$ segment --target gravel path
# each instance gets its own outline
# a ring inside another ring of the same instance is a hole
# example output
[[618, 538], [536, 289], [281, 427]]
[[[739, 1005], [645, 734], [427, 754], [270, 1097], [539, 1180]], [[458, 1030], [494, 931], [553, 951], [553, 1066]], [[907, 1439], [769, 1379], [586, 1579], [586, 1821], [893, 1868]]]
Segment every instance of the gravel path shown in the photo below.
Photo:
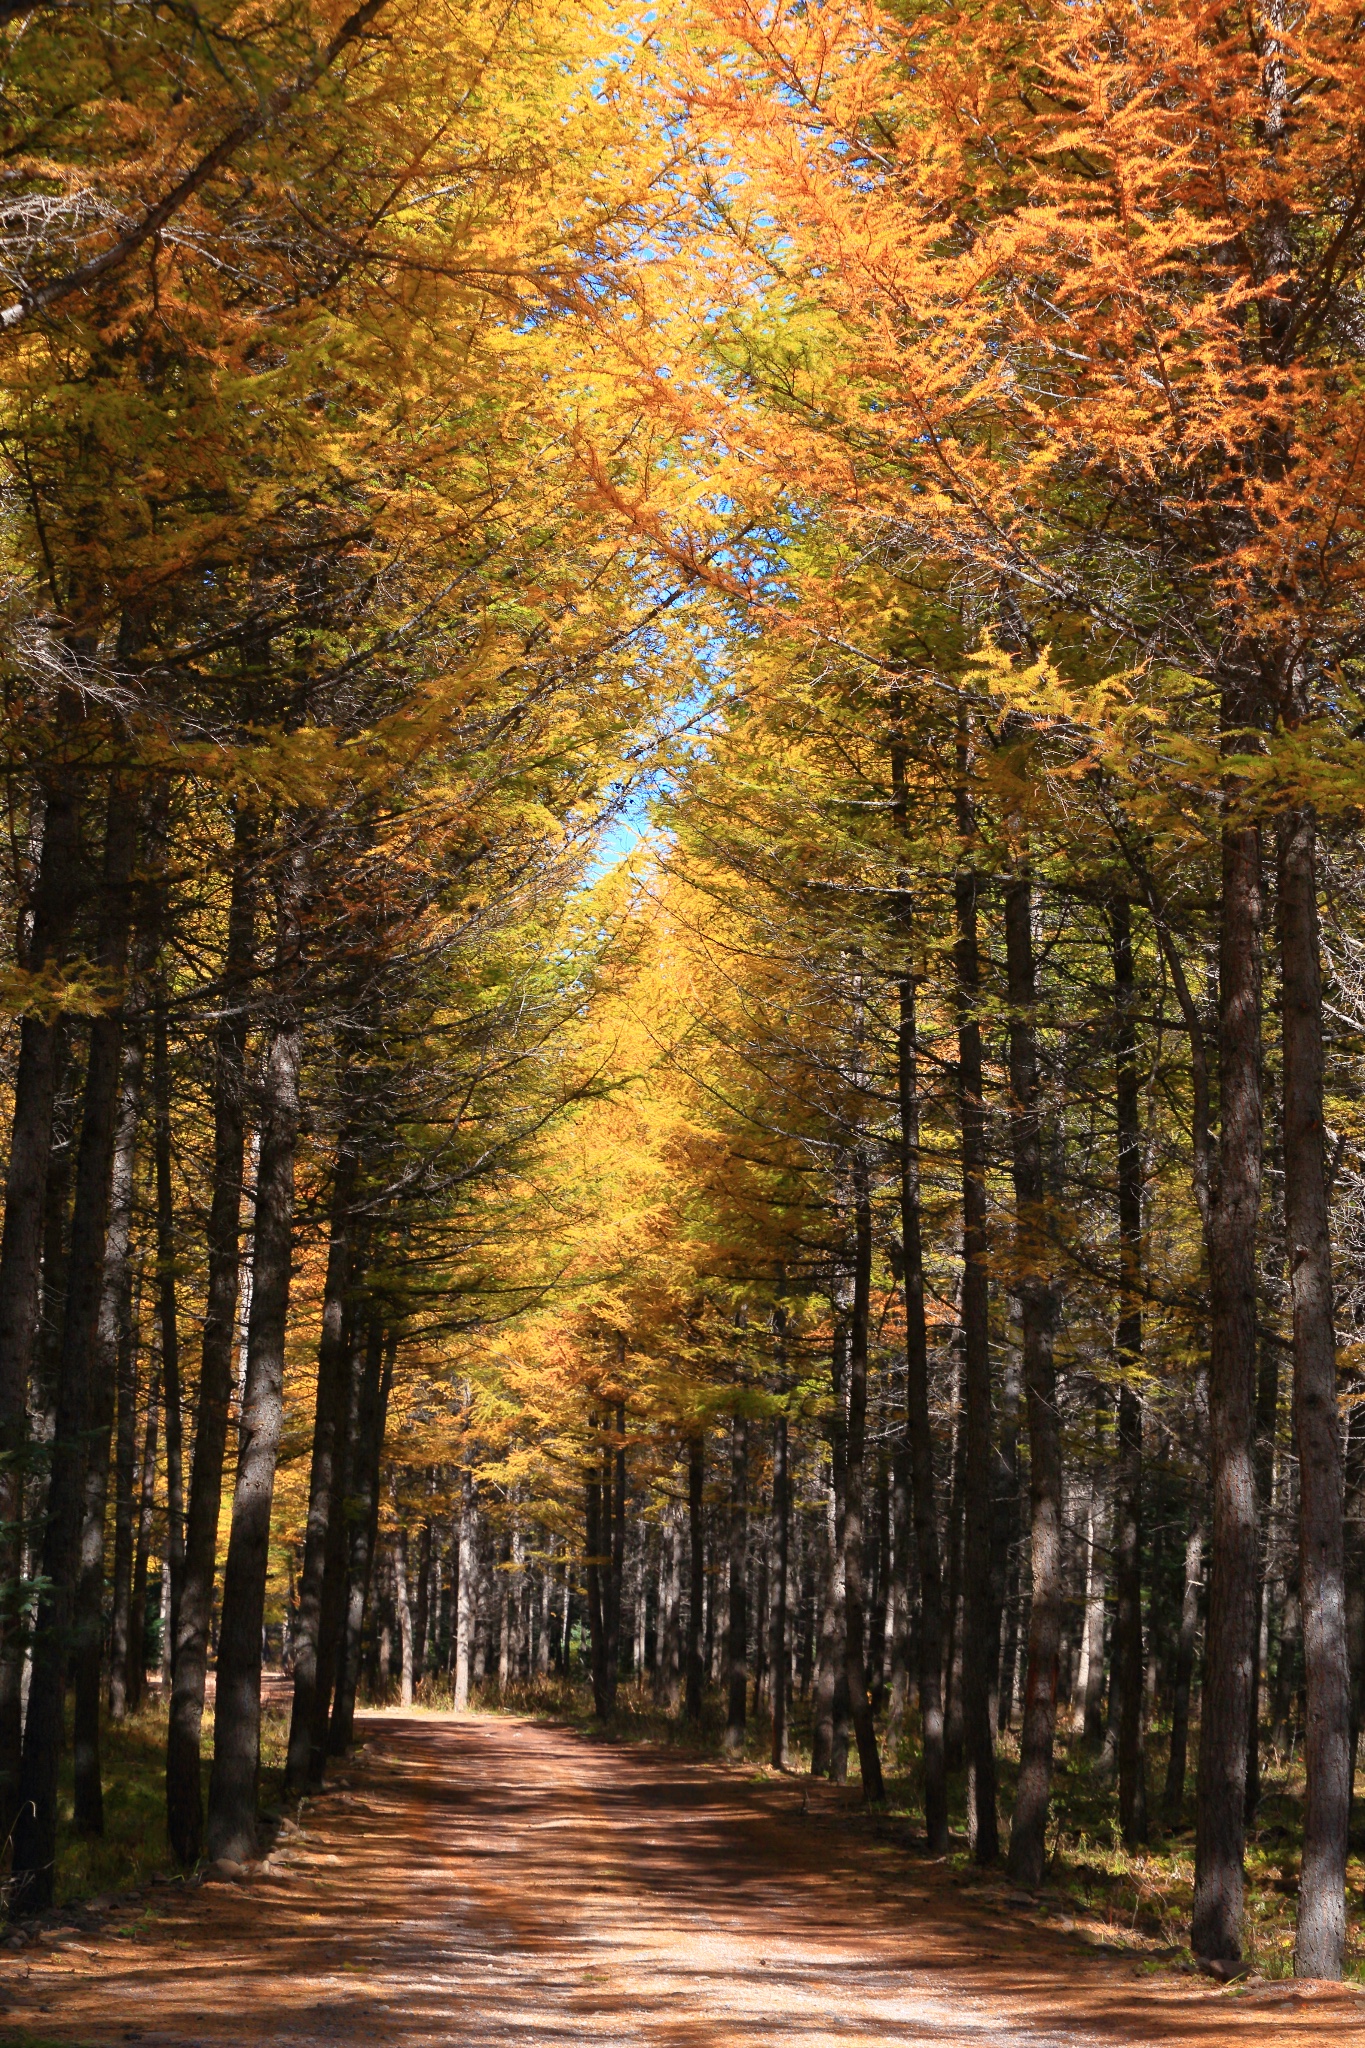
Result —
[[586, 2048], [614, 2042], [677, 2048], [1087, 2048], [1100, 2043], [1294, 2048], [1365, 2041], [1365, 1998], [1328, 1989], [1230, 1994], [1196, 1981], [1140, 1978], [1129, 1963], [1088, 1956], [1064, 1936], [962, 1898], [941, 1871], [841, 1826], [801, 1781], [749, 1785], [742, 1775], [507, 1718], [370, 1716], [365, 1751], [261, 1874], [241, 1883], [151, 1892], [152, 1909], [126, 1926], [0, 1959], [0, 2036], [68, 2043], [261, 2043], [263, 2048]]

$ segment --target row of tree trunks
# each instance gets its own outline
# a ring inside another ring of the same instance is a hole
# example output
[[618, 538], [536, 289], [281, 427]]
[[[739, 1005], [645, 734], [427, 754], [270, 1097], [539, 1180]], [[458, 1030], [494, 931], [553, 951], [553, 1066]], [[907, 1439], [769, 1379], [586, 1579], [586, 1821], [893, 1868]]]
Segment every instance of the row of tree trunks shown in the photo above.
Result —
[[1032, 888], [1026, 871], [1012, 879], [1006, 890], [1006, 943], [1010, 1010], [1009, 1053], [1012, 1157], [1016, 1202], [1016, 1271], [1030, 1455], [1031, 1537], [1031, 1597], [1019, 1776], [1010, 1839], [1009, 1866], [1017, 1882], [1034, 1887], [1042, 1883], [1053, 1763], [1062, 1600], [1061, 1569], [1063, 1468], [1053, 1344], [1057, 1307], [1055, 1290], [1049, 1282], [1037, 1041]]
[[[585, 1485], [588, 1614], [594, 1709], [599, 1719], [608, 1720], [614, 1710], [619, 1664], [621, 1602], [624, 1565], [626, 1458], [624, 1439], [624, 1407], [618, 1403], [614, 1411], [614, 1448], [604, 1431], [598, 1454], [590, 1460]], [[590, 1431], [598, 1428], [597, 1416], [589, 1416]]]
[[43, 1593], [34, 1638], [14, 1829], [12, 1911], [39, 1911], [52, 1903], [55, 1872], [58, 1779], [67, 1668], [73, 1649], [89, 1437], [93, 1418], [95, 1349], [102, 1294], [111, 1178], [118, 1119], [124, 1022], [122, 1005], [133, 913], [132, 882], [138, 823], [137, 793], [117, 774], [109, 782], [96, 960], [111, 993], [111, 1006], [91, 1022], [70, 1235], [66, 1295], [56, 1394], [56, 1413], [42, 1550]]
[[1115, 1008], [1115, 1104], [1117, 1128], [1117, 1197], [1121, 1290], [1116, 1349], [1120, 1373], [1115, 1516], [1116, 1619], [1113, 1693], [1119, 1707], [1117, 1736], [1120, 1822], [1125, 1844], [1132, 1849], [1146, 1841], [1148, 1828], [1143, 1717], [1144, 1660], [1141, 1592], [1143, 1444], [1143, 1404], [1138, 1378], [1142, 1364], [1143, 1325], [1142, 1308], [1143, 1175], [1137, 1021], [1130, 904], [1118, 895], [1111, 910]]
[[704, 1518], [704, 1441], [699, 1434], [688, 1440], [688, 1468], [689, 1587], [688, 1620], [685, 1656], [685, 1712], [687, 1720], [695, 1726], [700, 1724], [703, 1710], [704, 1676], [702, 1648], [702, 1619], [705, 1585], [705, 1566], [703, 1544]]
[[898, 978], [897, 1081], [900, 1131], [899, 1188], [904, 1292], [906, 1312], [907, 1431], [916, 1555], [920, 1593], [918, 1673], [925, 1824], [930, 1854], [946, 1854], [948, 1843], [947, 1767], [943, 1702], [944, 1625], [942, 1579], [935, 1486], [922, 1228], [920, 1209], [920, 1134], [916, 997], [914, 977], [908, 971]]
[[1256, 827], [1233, 821], [1223, 826], [1219, 998], [1219, 1135], [1216, 1178], [1204, 1197], [1210, 1296], [1209, 1410], [1212, 1517], [1205, 1677], [1200, 1726], [1192, 1945], [1197, 1955], [1216, 1961], [1241, 1961], [1247, 1742], [1253, 1705], [1250, 1684], [1255, 1627], [1256, 1513], [1252, 1442], [1256, 1364], [1256, 1247], [1262, 1176], [1261, 978], [1263, 893], [1260, 835]]
[[852, 1166], [855, 1241], [852, 1319], [848, 1352], [847, 1416], [844, 1455], [843, 1580], [844, 1675], [858, 1755], [864, 1801], [878, 1803], [885, 1799], [881, 1763], [868, 1688], [864, 1635], [865, 1605], [863, 1575], [868, 1338], [872, 1257], [872, 1230], [866, 1163], [856, 1155]]
[[[175, 1262], [176, 1255], [171, 1142], [171, 1100], [165, 989], [158, 986], [153, 1011], [157, 1271], [156, 1310], [160, 1344], [167, 1476], [167, 1535], [170, 1584], [169, 1637], [173, 1664], [179, 1632], [185, 1557], [182, 1402]], [[141, 1667], [136, 1674], [140, 1692]]]
[[[0, 1236], [0, 1838], [10, 1839], [18, 1811], [21, 1752], [24, 1645], [21, 1627], [24, 1481], [27, 1465], [27, 1407], [43, 1279], [44, 1226], [63, 1029], [59, 1007], [43, 984], [55, 982], [64, 963], [80, 894], [81, 810], [76, 776], [58, 767], [44, 779], [42, 827], [31, 928], [20, 965], [35, 979], [37, 998], [22, 1017], [11, 1128], [3, 1232]], [[58, 734], [68, 734], [81, 715], [73, 699], [64, 695], [58, 711]]]
[[371, 1586], [379, 1513], [379, 1471], [396, 1344], [395, 1336], [386, 1333], [382, 1304], [372, 1301], [362, 1325], [363, 1341], [355, 1349], [356, 1374], [350, 1416], [342, 1520], [345, 1533], [344, 1572], [339, 1603], [333, 1696], [327, 1735], [327, 1754], [341, 1756], [352, 1746], [365, 1616]]
[[1345, 1880], [1352, 1787], [1352, 1753], [1345, 1569], [1345, 1488], [1338, 1401], [1331, 1246], [1323, 1120], [1323, 1029], [1316, 877], [1316, 820], [1307, 807], [1284, 814], [1277, 834], [1284, 1112], [1285, 1219], [1294, 1355], [1293, 1414], [1300, 1475], [1300, 1593], [1304, 1622], [1306, 1807], [1295, 1955], [1298, 1976], [1340, 1977], [1345, 1953]]
[[746, 1415], [737, 1412], [732, 1419], [728, 1559], [729, 1563], [728, 1608], [726, 1635], [727, 1701], [726, 1749], [733, 1754], [743, 1751], [747, 1718], [749, 1638], [748, 1619], [749, 1513], [748, 1494], [749, 1456], [749, 1423]]
[[245, 1153], [246, 1055], [250, 1013], [249, 983], [254, 963], [255, 871], [260, 822], [250, 806], [239, 803], [234, 820], [227, 933], [214, 1044], [212, 1193], [206, 1230], [207, 1280], [196, 1429], [185, 1523], [183, 1580], [172, 1657], [172, 1685], [166, 1764], [167, 1829], [172, 1852], [183, 1866], [193, 1865], [204, 1847], [201, 1743], [223, 1473], [232, 1389], [240, 1258], [240, 1232]]
[[339, 1147], [333, 1178], [327, 1265], [324, 1290], [307, 1519], [293, 1635], [294, 1679], [286, 1778], [290, 1791], [299, 1792], [320, 1780], [324, 1751], [315, 1741], [324, 1591], [331, 1528], [337, 1511], [339, 1470], [343, 1457], [350, 1355], [348, 1314], [355, 1280], [352, 1206], [359, 1169], [358, 1151], [350, 1131], [344, 1131]]
[[959, 1010], [957, 1091], [960, 1126], [963, 1230], [961, 1329], [963, 1403], [965, 1424], [961, 1724], [968, 1781], [968, 1825], [973, 1855], [982, 1865], [995, 1862], [999, 1849], [994, 1733], [990, 1715], [993, 1601], [992, 1586], [993, 1407], [990, 1366], [987, 1195], [988, 1156], [980, 1005], [981, 971], [978, 919], [978, 876], [969, 858], [974, 826], [965, 793], [966, 733], [958, 746], [963, 779], [958, 800], [958, 829], [963, 853], [954, 884], [955, 974]]
[[262, 1630], [274, 1485], [282, 1426], [286, 1335], [293, 1247], [294, 1166], [300, 1115], [299, 1090], [301, 1027], [295, 996], [301, 946], [302, 854], [290, 857], [279, 894], [274, 983], [278, 1002], [262, 1090], [251, 1301], [236, 1473], [223, 1587], [216, 1671], [213, 1764], [210, 1783], [207, 1846], [213, 1858], [244, 1863], [257, 1854], [256, 1819], [258, 1804]]
[[[133, 1373], [131, 1236], [134, 1196], [134, 1174], [142, 1089], [144, 1042], [140, 1024], [130, 1026], [123, 1051], [121, 1084], [112, 1167], [102, 1286], [92, 1367], [93, 1381], [72, 1661], [73, 1704], [74, 1820], [79, 1833], [103, 1834], [101, 1751], [102, 1660], [106, 1507], [115, 1394]], [[129, 1516], [127, 1549], [129, 1588], [131, 1594], [131, 1520]]]
[[[787, 1651], [788, 1597], [790, 1554], [790, 1479], [788, 1463], [788, 1425], [786, 1415], [779, 1415], [774, 1431], [773, 1509], [775, 1528], [775, 1581], [771, 1612], [769, 1659], [771, 1675], [771, 1758], [774, 1768], [784, 1770], [788, 1762], [788, 1716], [789, 1668]], [[677, 1549], [675, 1528], [670, 1589], [672, 1611], [668, 1646], [672, 1654], [677, 1632]]]

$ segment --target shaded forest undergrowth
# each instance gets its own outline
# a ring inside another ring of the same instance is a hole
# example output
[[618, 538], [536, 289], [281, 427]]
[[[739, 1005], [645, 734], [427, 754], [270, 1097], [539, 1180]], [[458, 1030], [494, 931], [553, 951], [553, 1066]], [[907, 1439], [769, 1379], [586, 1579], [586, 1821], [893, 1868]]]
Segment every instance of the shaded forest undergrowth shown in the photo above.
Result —
[[[1091, 1744], [1075, 1739], [1059, 1744], [1047, 1884], [1037, 1896], [1019, 1891], [1001, 1871], [979, 1869], [970, 1859], [964, 1779], [952, 1779], [950, 1868], [964, 1892], [983, 1906], [1028, 1915], [1095, 1948], [1145, 1961], [1152, 1970], [1193, 1968], [1186, 1939], [1194, 1877], [1193, 1801], [1181, 1826], [1154, 1825], [1148, 1847], [1131, 1853], [1121, 1845], [1112, 1777]], [[141, 1887], [174, 1882], [164, 1835], [165, 1704], [153, 1694], [134, 1716], [107, 1731], [106, 1829], [103, 1838], [84, 1838], [74, 1830], [70, 1762], [62, 1788], [58, 1901], [51, 1922], [120, 1904]], [[622, 1686], [610, 1724], [597, 1721], [587, 1681], [553, 1677], [474, 1693], [477, 1712], [510, 1712], [564, 1725], [601, 1742], [647, 1742], [762, 1779], [772, 1778], [770, 1724], [762, 1714], [750, 1720], [743, 1757], [725, 1756], [725, 1702], [709, 1693], [699, 1728], [667, 1712], [644, 1685]], [[1250, 1979], [1293, 1975], [1294, 1907], [1298, 1891], [1304, 1785], [1301, 1762], [1266, 1749], [1261, 1803], [1248, 1837], [1246, 1970]], [[804, 1779], [810, 1804], [826, 1820], [923, 1854], [921, 1802], [913, 1726], [893, 1757], [885, 1750], [887, 1802], [870, 1811], [860, 1801], [856, 1750], [850, 1749], [847, 1786], [810, 1778], [809, 1707], [797, 1700], [789, 1745], [788, 1775]], [[262, 1722], [262, 1848], [267, 1849], [278, 1828], [306, 1824], [308, 1801], [286, 1803], [283, 1787], [289, 1707], [267, 1703]], [[1347, 1977], [1365, 1982], [1365, 1779], [1361, 1773], [1347, 1878]], [[1012, 1802], [1017, 1766], [1017, 1734], [1010, 1730], [999, 1743], [1001, 1790]], [[411, 1712], [450, 1712], [449, 1682], [426, 1680]], [[1159, 1786], [1165, 1766], [1165, 1733], [1155, 1729], [1147, 1746], [1150, 1781]], [[211, 1740], [203, 1760], [206, 1790], [212, 1755]], [[393, 1706], [384, 1698], [367, 1702], [370, 1711]]]

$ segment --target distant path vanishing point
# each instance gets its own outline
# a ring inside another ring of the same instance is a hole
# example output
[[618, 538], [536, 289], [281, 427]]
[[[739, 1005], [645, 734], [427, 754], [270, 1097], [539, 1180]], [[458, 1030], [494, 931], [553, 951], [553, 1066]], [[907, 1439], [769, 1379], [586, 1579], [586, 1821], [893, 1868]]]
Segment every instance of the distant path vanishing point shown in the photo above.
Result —
[[1201, 2048], [1365, 2048], [1365, 1998], [1277, 1987], [1236, 1997], [1198, 1981], [1140, 1978], [1130, 1962], [1086, 1955], [1062, 1935], [961, 1898], [940, 1870], [834, 1822], [798, 1780], [749, 1785], [742, 1775], [507, 1717], [368, 1717], [365, 1748], [261, 1874], [246, 1882], [151, 1892], [152, 1912], [121, 1930], [0, 1955], [0, 2038], [91, 2044], [261, 2043], [266, 2048], [590, 2048], [602, 2042], [668, 2048], [1086, 2048], [1103, 2043]]

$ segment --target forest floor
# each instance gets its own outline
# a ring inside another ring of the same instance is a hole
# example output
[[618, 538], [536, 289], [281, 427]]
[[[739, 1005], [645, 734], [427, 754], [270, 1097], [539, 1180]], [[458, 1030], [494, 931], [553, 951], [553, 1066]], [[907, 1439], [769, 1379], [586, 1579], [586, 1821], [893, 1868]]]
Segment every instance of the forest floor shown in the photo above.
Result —
[[263, 2048], [493, 2048], [554, 2048], [621, 2041], [670, 2048], [891, 2048], [1169, 2048], [1315, 2048], [1365, 2042], [1365, 1996], [1358, 1988], [1270, 1984], [1224, 1988], [1085, 1947], [1077, 1935], [1038, 1921], [1034, 1904], [1004, 1887], [968, 1895], [951, 1867], [914, 1859], [849, 1818], [847, 1792], [798, 1778], [764, 1777], [644, 1746], [590, 1741], [576, 1730], [508, 1716], [369, 1715], [363, 1749], [249, 1878], [153, 1888], [0, 1956], [0, 2042], [16, 2045], [261, 2043]]

